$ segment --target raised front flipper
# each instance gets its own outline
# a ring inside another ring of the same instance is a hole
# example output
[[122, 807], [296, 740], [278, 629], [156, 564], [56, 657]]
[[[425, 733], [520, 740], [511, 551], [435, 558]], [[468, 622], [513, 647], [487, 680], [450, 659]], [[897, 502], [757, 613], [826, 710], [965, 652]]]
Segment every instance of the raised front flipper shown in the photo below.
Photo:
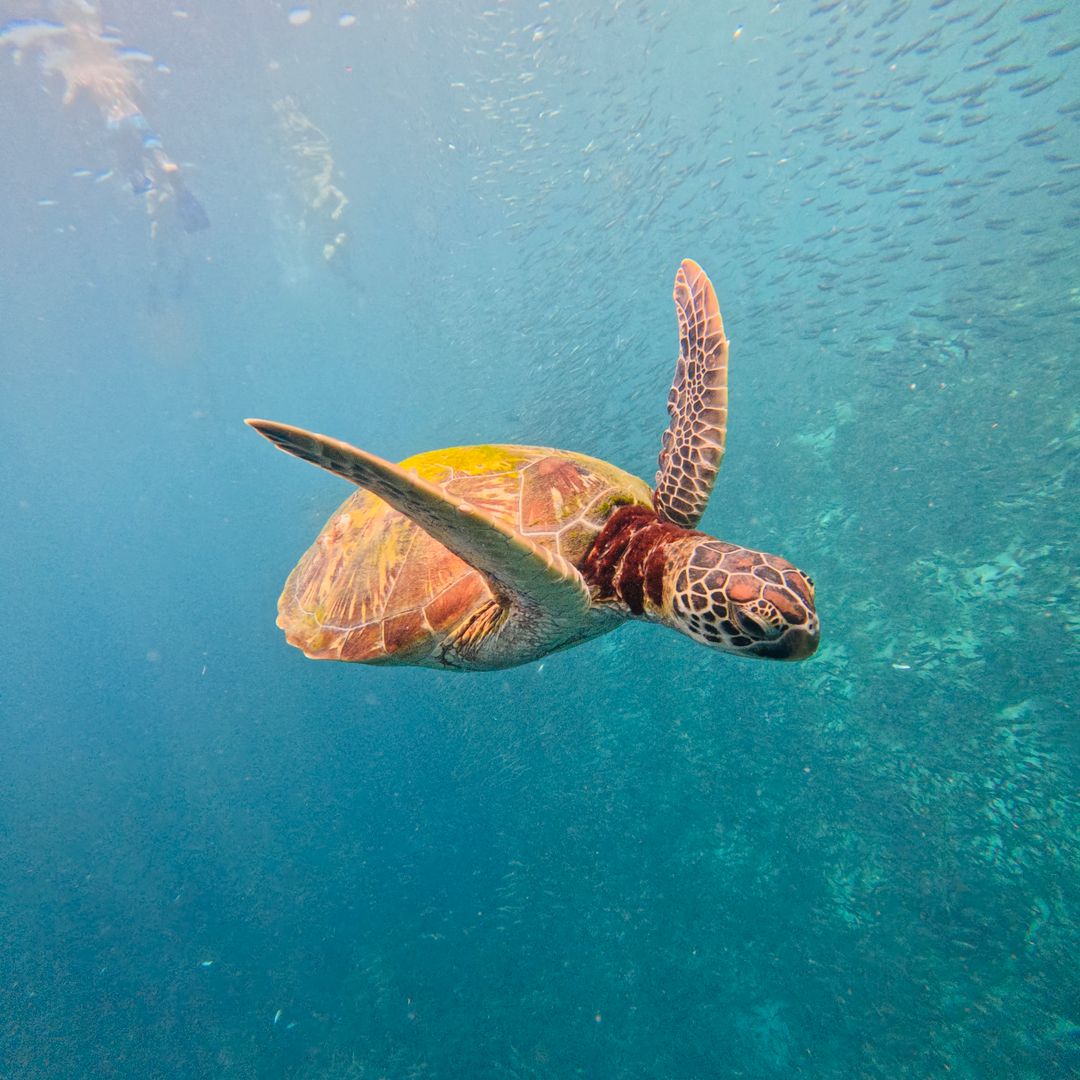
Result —
[[668, 401], [670, 424], [664, 433], [655, 483], [654, 508], [661, 519], [686, 528], [694, 528], [702, 517], [724, 453], [728, 405], [727, 384], [728, 345], [715, 293], [707, 275], [694, 260], [685, 259], [676, 274], [674, 292], [680, 335], [680, 354]]
[[579, 572], [562, 557], [528, 539], [495, 518], [405, 469], [340, 441], [288, 425], [251, 418], [245, 422], [283, 450], [342, 477], [370, 491], [410, 519], [449, 550], [487, 576], [495, 592], [506, 601], [527, 607], [556, 639], [560, 628], [579, 628], [590, 605], [589, 592]]

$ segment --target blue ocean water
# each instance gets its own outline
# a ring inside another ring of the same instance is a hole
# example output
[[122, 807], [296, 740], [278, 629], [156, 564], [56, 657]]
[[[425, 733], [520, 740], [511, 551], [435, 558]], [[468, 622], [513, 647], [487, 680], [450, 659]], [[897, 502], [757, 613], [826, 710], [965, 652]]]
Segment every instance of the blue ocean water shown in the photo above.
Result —
[[[716, 5], [697, 0], [416, 0], [338, 5], [0, 3], [0, 330], [0, 493], [0, 1077], [483, 1078], [1063, 1077], [1080, 1073], [1077, 665], [1080, 243], [1080, 7], [1060, 0], [844, 0]], [[684, 256], [710, 272], [732, 343], [728, 454], [702, 527], [722, 538], [784, 554], [814, 575], [824, 634], [818, 655], [799, 665], [742, 662], [641, 624], [525, 667], [480, 675], [314, 663], [287, 646], [273, 622], [280, 585], [348, 486], [269, 449], [240, 420], [264, 415], [340, 436], [393, 460], [433, 447], [489, 441], [563, 446], [607, 459], [651, 481], [677, 347], [670, 282]], [[187, 196], [205, 209], [210, 228], [178, 212]]]

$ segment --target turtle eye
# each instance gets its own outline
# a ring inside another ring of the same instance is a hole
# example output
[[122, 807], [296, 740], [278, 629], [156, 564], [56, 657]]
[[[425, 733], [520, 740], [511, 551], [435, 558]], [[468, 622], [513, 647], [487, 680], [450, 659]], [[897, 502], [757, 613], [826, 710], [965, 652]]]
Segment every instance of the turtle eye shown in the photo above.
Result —
[[745, 635], [755, 640], [773, 640], [781, 635], [781, 627], [741, 607], [737, 607], [734, 612], [735, 622]]

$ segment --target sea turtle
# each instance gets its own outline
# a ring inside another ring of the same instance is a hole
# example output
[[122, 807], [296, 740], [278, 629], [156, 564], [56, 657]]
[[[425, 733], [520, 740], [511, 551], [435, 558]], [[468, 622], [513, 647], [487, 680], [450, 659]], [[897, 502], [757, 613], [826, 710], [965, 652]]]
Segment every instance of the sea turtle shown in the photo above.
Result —
[[245, 421], [278, 447], [357, 484], [292, 572], [280, 597], [278, 620], [288, 640], [311, 658], [475, 670], [521, 665], [613, 630], [630, 617], [662, 623], [702, 643], [742, 656], [793, 660], [809, 657], [817, 647], [819, 630], [811, 578], [778, 556], [743, 548], [696, 531], [723, 455], [727, 414], [727, 343], [713, 286], [697, 263], [685, 259], [676, 274], [674, 291], [681, 349], [668, 402], [670, 424], [663, 437], [655, 488], [604, 461], [567, 451], [527, 446], [483, 445], [428, 451], [395, 465], [335, 439], [267, 420]]

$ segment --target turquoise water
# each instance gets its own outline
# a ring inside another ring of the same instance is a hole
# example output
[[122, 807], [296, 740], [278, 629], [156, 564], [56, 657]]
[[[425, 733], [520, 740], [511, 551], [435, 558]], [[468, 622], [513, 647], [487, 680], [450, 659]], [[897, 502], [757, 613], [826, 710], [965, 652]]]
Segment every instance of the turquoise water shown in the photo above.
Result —
[[[1063, 1077], [1080, 1073], [1077, 664], [1080, 242], [1080, 7], [1057, 0], [850, 0], [846, 3], [392, 2], [294, 11], [277, 3], [109, 4], [99, 13], [4, 0], [2, 18], [40, 20], [0, 34], [0, 328], [0, 493], [0, 1077], [297, 1078]], [[782, 553], [814, 576], [824, 635], [818, 655], [800, 665], [739, 662], [656, 627], [632, 626], [535, 665], [475, 675], [313, 663], [286, 645], [273, 620], [282, 580], [348, 490], [340, 480], [272, 452], [240, 419], [264, 415], [338, 435], [393, 460], [436, 446], [491, 441], [557, 445], [603, 457], [651, 481], [677, 347], [670, 283], [684, 256], [710, 272], [732, 344], [729, 452], [702, 527], [727, 540]], [[161, 156], [107, 119], [126, 86], [160, 143]], [[184, 231], [176, 176], [205, 209], [211, 227]]]

